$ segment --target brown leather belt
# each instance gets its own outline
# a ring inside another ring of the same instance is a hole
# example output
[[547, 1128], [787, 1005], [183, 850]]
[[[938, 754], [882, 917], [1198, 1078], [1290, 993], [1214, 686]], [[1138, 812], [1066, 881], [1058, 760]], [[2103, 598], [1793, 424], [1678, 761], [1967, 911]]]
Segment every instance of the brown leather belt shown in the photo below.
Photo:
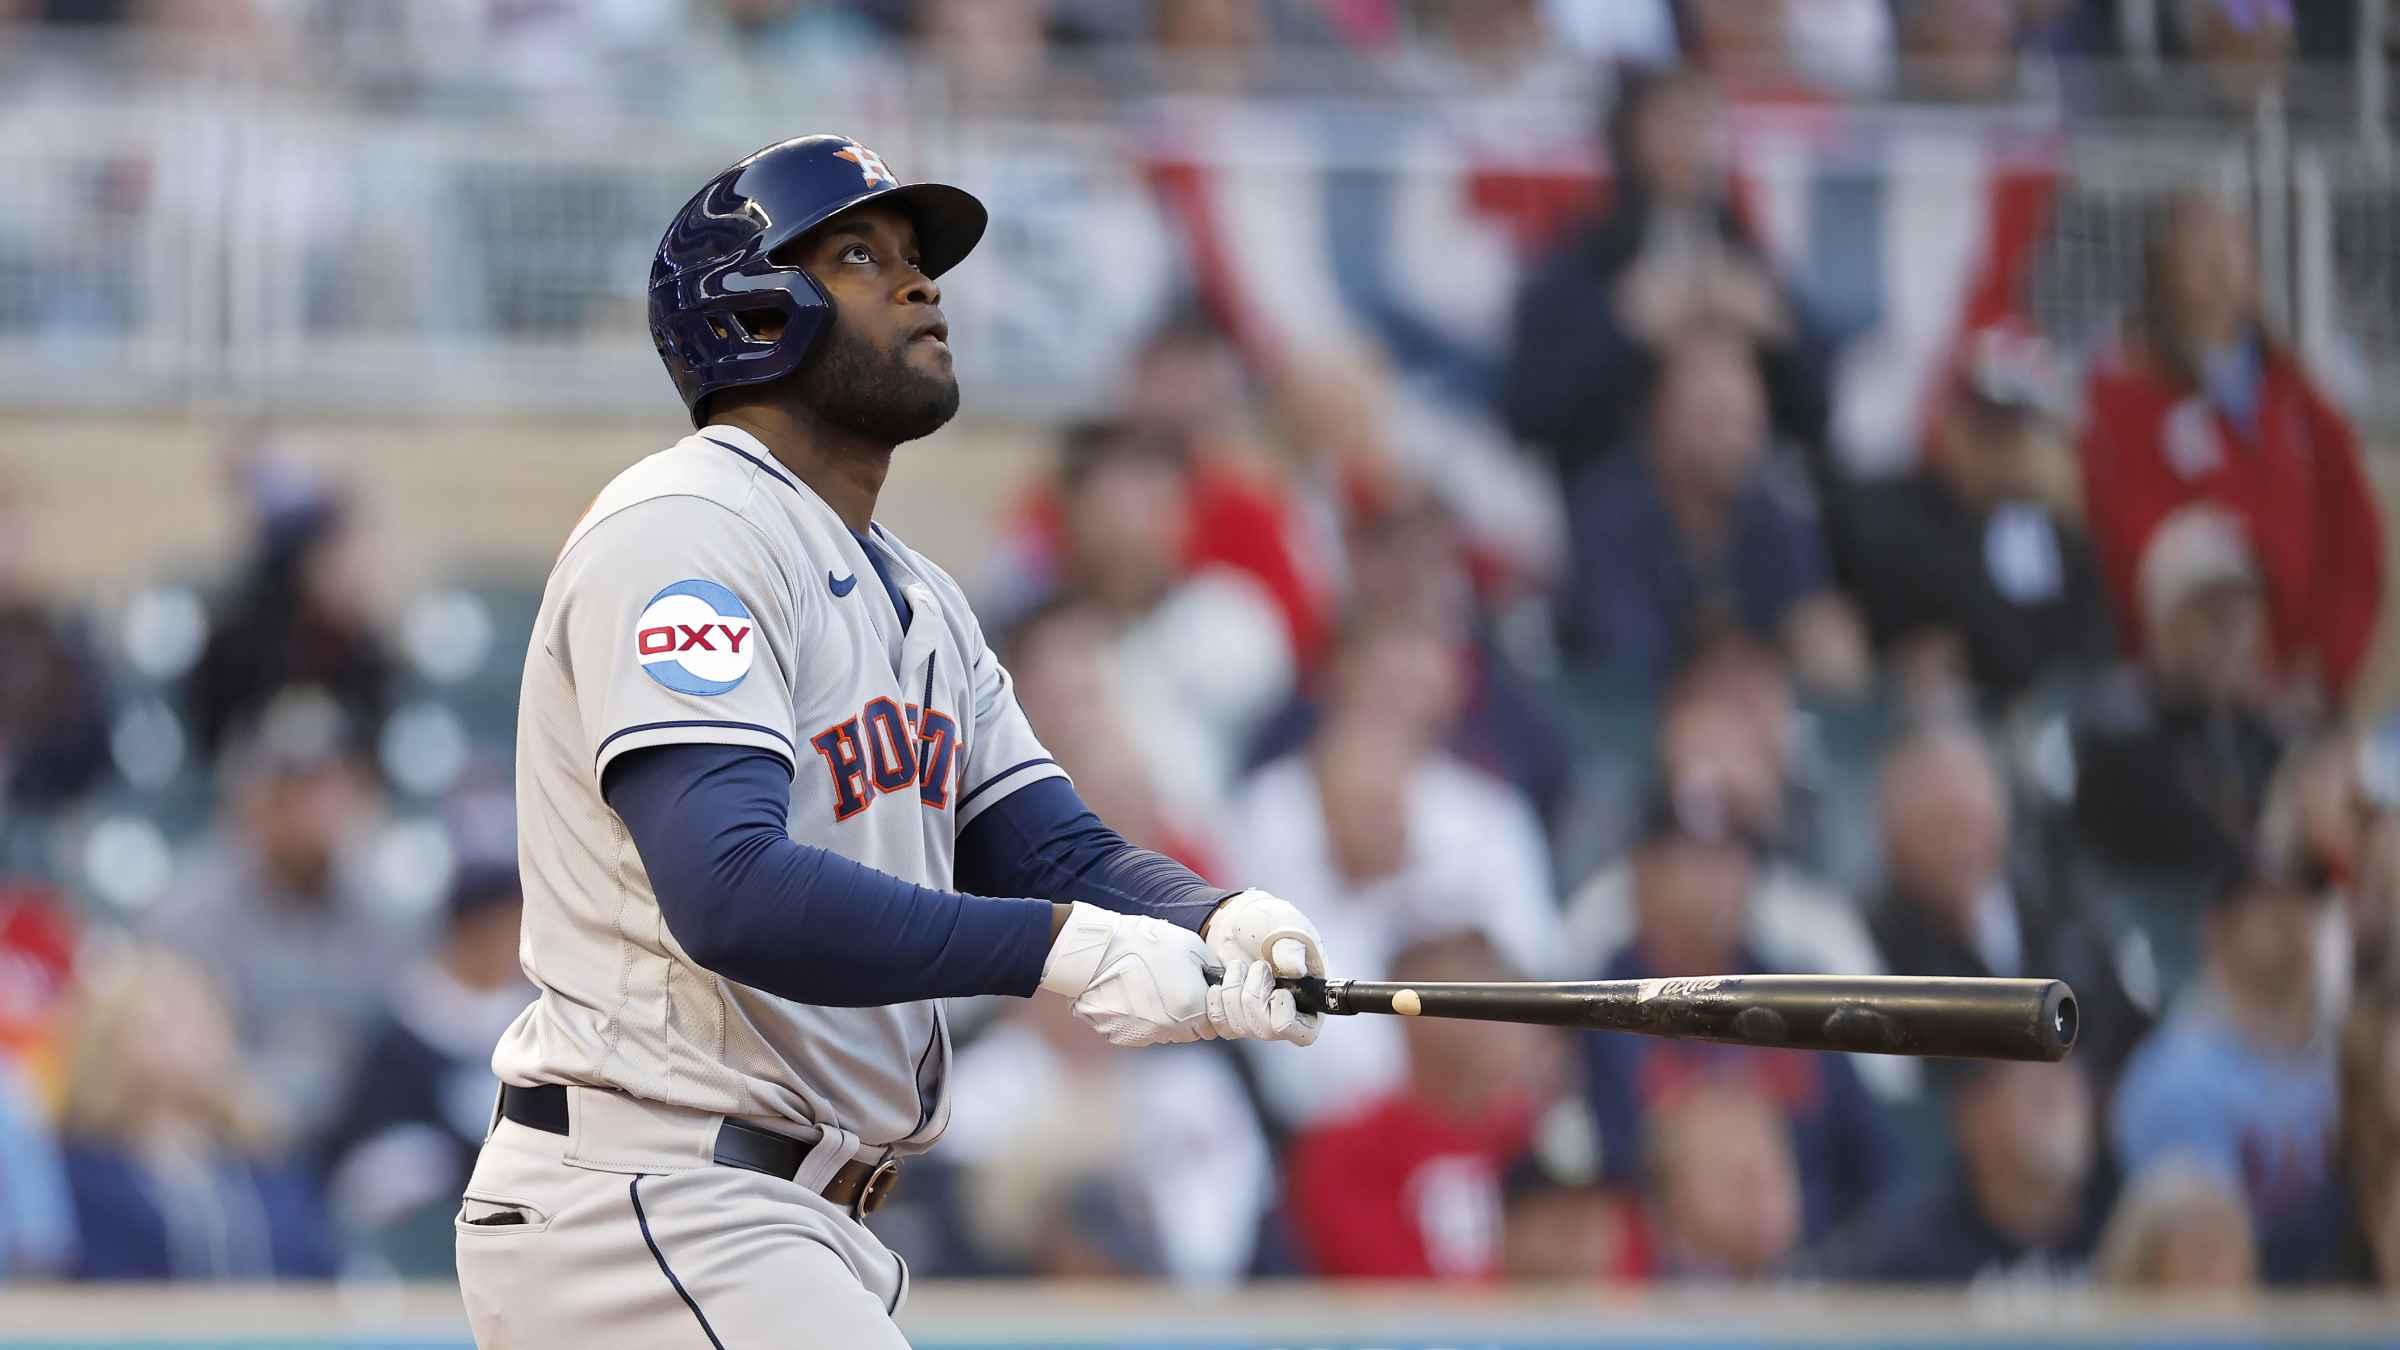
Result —
[[[714, 1162], [723, 1165], [793, 1180], [815, 1145], [728, 1119], [721, 1124], [714, 1146]], [[888, 1158], [876, 1163], [854, 1160], [843, 1164], [819, 1193], [861, 1219], [879, 1209], [896, 1190], [900, 1163]], [[521, 1125], [557, 1135], [569, 1134], [568, 1093], [562, 1085], [526, 1087], [502, 1085], [499, 1114]]]

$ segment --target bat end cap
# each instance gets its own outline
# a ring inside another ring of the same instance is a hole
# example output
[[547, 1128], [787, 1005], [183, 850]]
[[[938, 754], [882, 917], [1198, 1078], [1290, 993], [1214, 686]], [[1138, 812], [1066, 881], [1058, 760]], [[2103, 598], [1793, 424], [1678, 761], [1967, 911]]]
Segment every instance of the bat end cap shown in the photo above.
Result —
[[2047, 1029], [2047, 1046], [2053, 1059], [2063, 1058], [2075, 1046], [2079, 1031], [2079, 1006], [2073, 991], [2063, 984], [2056, 984], [2046, 999]]

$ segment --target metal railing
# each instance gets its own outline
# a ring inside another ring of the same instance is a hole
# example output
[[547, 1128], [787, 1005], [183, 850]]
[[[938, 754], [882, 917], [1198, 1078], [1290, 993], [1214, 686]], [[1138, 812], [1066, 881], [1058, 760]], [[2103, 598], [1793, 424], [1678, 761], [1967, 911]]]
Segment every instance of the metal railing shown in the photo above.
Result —
[[[794, 125], [852, 125], [915, 176], [955, 176], [993, 199], [996, 227], [949, 297], [963, 372], [984, 411], [1049, 417], [1104, 398], [1131, 337], [1191, 284], [1177, 222], [1164, 218], [1144, 176], [1162, 154], [1275, 174], [1296, 203], [1292, 248], [1347, 249], [1349, 240], [1319, 223], [1317, 199], [1367, 183], [1394, 203], [1488, 163], [1580, 173], [1591, 110], [1581, 95], [1443, 102], [1395, 92], [1253, 106], [1179, 97], [1112, 103], [1107, 116], [992, 117], [972, 113], [929, 76], [874, 98], [822, 83], [779, 106], [579, 114], [562, 122], [531, 109], [385, 112], [315, 89], [208, 72], [153, 78], [83, 63], [29, 66], [0, 93], [0, 402], [18, 406], [654, 410], [664, 389], [640, 318], [649, 249], [689, 189], [731, 157]], [[2400, 187], [2381, 149], [2353, 124], [2315, 122], [2269, 107], [2248, 125], [2069, 121], [2051, 221], [2025, 296], [2035, 318], [2072, 346], [2088, 346], [2131, 301], [2141, 240], [2165, 197], [2189, 185], [2223, 189], [2253, 212], [2270, 312], [2384, 431], [2400, 428]], [[1907, 123], [1912, 110], [1847, 108], [1853, 123]], [[1893, 169], [1867, 159], [1825, 170], [1870, 179]], [[772, 83], [752, 72], [726, 80], [744, 97]], [[874, 108], [858, 127], [833, 109]]]

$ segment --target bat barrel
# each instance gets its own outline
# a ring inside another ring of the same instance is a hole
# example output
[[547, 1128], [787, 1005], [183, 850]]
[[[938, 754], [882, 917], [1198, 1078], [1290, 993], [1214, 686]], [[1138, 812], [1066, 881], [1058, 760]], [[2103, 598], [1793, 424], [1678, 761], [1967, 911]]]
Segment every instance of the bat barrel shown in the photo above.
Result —
[[1571, 1026], [1751, 1045], [1903, 1055], [2058, 1061], [2070, 1051], [2078, 1034], [2079, 1010], [2071, 988], [2058, 980], [1751, 975], [1563, 983], [1399, 983], [1333, 980], [1299, 982], [1296, 991], [1303, 1006], [1338, 1013], [1378, 1012]]

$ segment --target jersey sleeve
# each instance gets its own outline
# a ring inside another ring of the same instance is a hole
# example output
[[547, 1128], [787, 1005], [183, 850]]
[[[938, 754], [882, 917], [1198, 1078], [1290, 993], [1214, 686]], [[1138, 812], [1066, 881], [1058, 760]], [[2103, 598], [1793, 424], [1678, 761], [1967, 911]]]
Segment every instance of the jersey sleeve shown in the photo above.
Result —
[[678, 496], [644, 500], [598, 523], [572, 547], [559, 567], [563, 598], [545, 642], [568, 675], [595, 778], [626, 751], [661, 745], [701, 743], [756, 747], [796, 764], [792, 683], [798, 610], [787, 578], [762, 533], [737, 513], [705, 498]]
[[984, 810], [1023, 786], [1048, 778], [1067, 776], [1036, 736], [1014, 693], [1012, 678], [977, 630], [975, 634], [971, 674], [974, 700], [974, 724], [968, 738], [954, 828], [962, 833]]

